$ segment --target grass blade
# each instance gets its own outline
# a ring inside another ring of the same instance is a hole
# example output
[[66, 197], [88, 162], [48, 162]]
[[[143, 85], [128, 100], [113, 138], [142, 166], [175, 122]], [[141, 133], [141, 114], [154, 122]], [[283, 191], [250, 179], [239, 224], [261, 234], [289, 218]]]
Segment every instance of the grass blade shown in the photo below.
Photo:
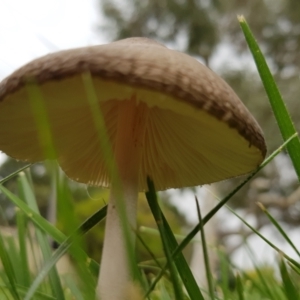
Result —
[[[114, 157], [114, 152], [110, 140], [109, 136], [106, 129], [106, 125], [104, 119], [101, 109], [99, 107], [99, 103], [97, 95], [95, 90], [93, 81], [90, 72], [86, 72], [82, 74], [82, 80], [86, 94], [87, 98], [88, 105], [90, 106], [90, 109], [94, 123], [98, 136], [99, 145], [104, 155], [107, 167], [110, 177], [116, 180], [114, 184], [120, 187], [118, 190], [122, 191], [120, 179], [117, 168], [115, 168]], [[123, 232], [125, 242], [126, 250], [130, 272], [133, 279], [138, 282], [142, 285], [143, 281], [141, 275], [137, 266], [137, 261], [134, 248], [132, 241], [131, 234], [131, 229], [128, 220], [126, 212], [125, 202], [123, 198], [123, 194], [121, 191], [116, 198], [116, 202]]]
[[47, 109], [46, 104], [43, 97], [42, 92], [39, 86], [34, 78], [28, 78], [26, 84], [26, 89], [34, 119], [36, 124], [39, 144], [43, 153], [44, 158], [56, 158], [56, 152], [54, 148], [54, 145], [52, 137], [51, 127], [49, 121], [49, 117], [47, 113]]
[[[64, 241], [67, 237], [60, 231], [46, 220], [29, 207], [27, 204], [18, 197], [12, 193], [6, 188], [4, 186], [0, 185], [0, 191], [6, 195], [11, 201], [23, 211], [30, 220], [34, 222], [34, 224], [44, 231], [51, 237], [56, 241], [59, 243], [63, 243]], [[95, 262], [90, 260], [87, 255], [85, 253], [86, 257], [86, 261], [88, 262], [90, 261], [90, 267], [93, 272], [98, 272], [98, 264]], [[105, 208], [105, 216], [106, 214], [106, 206]]]
[[278, 298], [274, 295], [276, 294], [275, 289], [272, 289], [272, 284], [264, 275], [262, 271], [258, 266], [255, 259], [253, 251], [251, 249], [247, 243], [246, 246], [247, 253], [248, 252], [254, 266], [254, 268], [258, 277], [260, 284], [261, 289], [262, 289], [264, 294], [270, 299], [277, 300]]
[[153, 182], [147, 177], [148, 188], [149, 192], [146, 192], [146, 196], [151, 210], [159, 230], [161, 237], [170, 272], [170, 274], [176, 300], [183, 300], [183, 293], [176, 269], [174, 263], [171, 258], [171, 249], [169, 249], [167, 233], [163, 224], [162, 216], [161, 211], [158, 204], [157, 199], [156, 193]]
[[283, 237], [294, 250], [299, 257], [300, 257], [300, 253], [296, 246], [294, 244], [288, 236], [280, 225], [268, 211], [263, 205], [262, 203], [257, 203], [258, 205], [261, 209], [264, 212], [271, 222], [277, 229]]
[[[247, 183], [262, 169], [276, 157], [293, 139], [297, 137], [297, 133], [295, 133], [269, 156], [260, 166], [229, 194], [214, 207], [203, 219], [203, 225], [205, 225], [217, 212], [220, 209], [228, 202], [233, 195], [234, 195]], [[176, 259], [177, 255], [181, 253], [186, 246], [192, 241], [195, 236], [199, 231], [201, 229], [199, 224], [194, 227], [194, 228], [186, 237], [176, 248], [172, 253], [172, 259]], [[165, 265], [164, 267], [152, 283], [150, 290], [152, 290], [163, 275], [166, 270], [167, 266]], [[176, 240], [175, 241], [177, 244]]]
[[[23, 199], [27, 202], [28, 205], [35, 213], [40, 214], [36, 201], [32, 186], [29, 183], [24, 173], [20, 173], [19, 178], [19, 190], [21, 194]], [[58, 299], [65, 299], [59, 275], [56, 268], [53, 268], [49, 273], [50, 285], [54, 294]], [[43, 255], [43, 259], [46, 260], [50, 258], [52, 250], [51, 250], [47, 235], [42, 231], [38, 228], [36, 228], [37, 241], [41, 250]]]
[[199, 222], [200, 228], [201, 226], [200, 232], [202, 248], [204, 260], [205, 267], [207, 279], [209, 294], [211, 299], [214, 300], [214, 289], [212, 279], [212, 274], [210, 269], [209, 258], [207, 248], [206, 241], [203, 224], [203, 220], [201, 214], [199, 203], [197, 197], [195, 197], [195, 201], [196, 203], [198, 216]]
[[12, 173], [4, 178], [0, 180], [0, 185], [1, 185], [12, 178], [19, 174], [21, 172], [25, 170], [31, 166], [33, 164], [29, 164], [25, 166]]
[[21, 281], [23, 286], [25, 287], [29, 287], [30, 285], [31, 276], [30, 274], [28, 262], [28, 255], [26, 246], [27, 230], [27, 221], [26, 217], [22, 211], [18, 210], [17, 209], [16, 217], [17, 221], [18, 235], [19, 246], [20, 262], [20, 266], [22, 279]]
[[221, 246], [218, 250], [218, 258], [220, 267], [219, 268], [220, 276], [219, 280], [224, 300], [225, 300], [229, 299], [230, 295], [230, 291], [232, 278], [232, 266], [227, 254], [225, 253], [224, 248], [223, 250]]
[[41, 229], [46, 232], [58, 242], [60, 243], [65, 239], [65, 235], [52, 225], [39, 214], [37, 213], [32, 209], [23, 201], [18, 197], [11, 192], [6, 188], [4, 186], [0, 185], [0, 191], [8, 197], [10, 201], [11, 201], [25, 213], [27, 217], [31, 220]]
[[236, 279], [236, 283], [238, 298], [240, 300], [245, 300], [244, 293], [244, 289], [241, 278], [239, 274], [237, 274]]
[[[34, 293], [45, 277], [62, 256], [63, 256], [72, 245], [74, 241], [77, 237], [86, 233], [92, 228], [100, 221], [106, 216], [107, 207], [105, 206], [89, 218], [70, 236], [63, 242], [61, 244], [58, 249], [54, 252], [52, 256], [45, 264], [32, 284], [27, 294], [27, 299], [29, 299]], [[99, 272], [99, 267], [98, 270]]]
[[[240, 16], [238, 19], [246, 40], [249, 48], [255, 61], [258, 71], [262, 81], [270, 102], [273, 112], [275, 116], [284, 141], [285, 141], [291, 136], [296, 133], [296, 130], [290, 116], [279, 90], [272, 75], [264, 57], [249, 27], [244, 17]], [[300, 142], [299, 138], [294, 139], [287, 145], [287, 149], [293, 163], [299, 182], [300, 180]]]
[[287, 260], [288, 265], [292, 268], [295, 273], [300, 276], [300, 268], [298, 268], [294, 265], [292, 264], [288, 261]]
[[[172, 255], [172, 259], [174, 260], [176, 266], [185, 287], [191, 299], [204, 300], [204, 298], [187, 263], [182, 253], [180, 251], [176, 257]], [[168, 223], [166, 219], [161, 211], [159, 207], [156, 209], [160, 210], [161, 220], [163, 224], [163, 227], [166, 233], [169, 250], [173, 253], [176, 248], [178, 248], [178, 244]], [[152, 198], [156, 195], [154, 187], [150, 185], [149, 192], [145, 194], [152, 212]], [[166, 265], [152, 284], [146, 294], [147, 295], [152, 291], [156, 283], [165, 271], [166, 269]]]
[[282, 254], [284, 257], [286, 259], [291, 263], [295, 265], [298, 268], [300, 268], [300, 263], [299, 263], [287, 255], [280, 249], [272, 243], [262, 235], [253, 227], [248, 223], [233, 210], [228, 206], [225, 207], [238, 218], [252, 231], [264, 241], [272, 248], [280, 254]]
[[[231, 198], [233, 196], [247, 183], [261, 170], [275, 158], [291, 141], [297, 137], [297, 133], [295, 133], [268, 157], [255, 171], [251, 174], [239, 185], [230, 193], [213, 208], [203, 219], [203, 226], [226, 204]], [[180, 244], [177, 249], [176, 249], [172, 255], [173, 258], [187, 246], [189, 242], [193, 239], [200, 229], [200, 225], [198, 224], [186, 237]]]
[[299, 292], [296, 288], [290, 276], [285, 263], [284, 259], [281, 256], [280, 263], [280, 271], [282, 279], [283, 285], [283, 290], [286, 295], [287, 299], [299, 300], [300, 299]]
[[137, 233], [137, 235], [136, 235], [140, 243], [141, 243], [148, 253], [159, 269], [163, 268], [162, 267], [161, 263], [159, 261], [151, 250], [141, 236]]
[[16, 285], [16, 275], [10, 258], [6, 248], [5, 245], [2, 235], [0, 233], [0, 256], [4, 270], [9, 282], [10, 286], [10, 290], [13, 297], [18, 300], [19, 299], [21, 299], [17, 290]]

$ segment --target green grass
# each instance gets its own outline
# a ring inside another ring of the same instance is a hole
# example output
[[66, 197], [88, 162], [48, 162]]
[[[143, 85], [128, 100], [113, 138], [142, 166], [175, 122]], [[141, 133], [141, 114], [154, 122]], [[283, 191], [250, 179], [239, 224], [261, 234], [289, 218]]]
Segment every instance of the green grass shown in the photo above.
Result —
[[[292, 258], [257, 231], [234, 211], [230, 210], [237, 217], [272, 249], [278, 253], [278, 266], [265, 266], [257, 265], [255, 256], [249, 250], [249, 255], [252, 259], [254, 266], [252, 271], [239, 270], [229, 262], [222, 250], [218, 249], [220, 264], [221, 279], [213, 278], [209, 264], [210, 249], [205, 242], [205, 225], [229, 200], [235, 194], [286, 147], [293, 162], [295, 171], [300, 179], [300, 142], [279, 91], [262, 54], [244, 18], [240, 17], [239, 20], [247, 42], [252, 53], [283, 137], [284, 143], [261, 164], [247, 179], [224, 198], [213, 210], [203, 217], [198, 207], [199, 223], [179, 243], [158, 203], [156, 192], [152, 181], [148, 179], [149, 191], [146, 195], [150, 208], [156, 222], [165, 255], [163, 258], [155, 256], [142, 238], [137, 234], [152, 258], [151, 263], [141, 261], [136, 264], [134, 250], [128, 245], [128, 256], [131, 263], [132, 274], [138, 279], [145, 299], [174, 299], [178, 300], [221, 299], [253, 300], [257, 299], [292, 300], [300, 299], [300, 266], [299, 262], [300, 252], [284, 230], [268, 210], [260, 206], [273, 226], [298, 256], [298, 261]], [[59, 207], [70, 225], [67, 236], [40, 215], [33, 187], [28, 165], [0, 181], [0, 190], [16, 207], [16, 224], [17, 234], [13, 235], [0, 234], [0, 256], [2, 263], [0, 270], [0, 299], [94, 299], [99, 265], [87, 255], [82, 237], [106, 217], [106, 205], [80, 225], [77, 226], [78, 221], [72, 211], [72, 195], [68, 183], [54, 165], [53, 179], [56, 184], [55, 196], [65, 203]], [[203, 251], [205, 256], [208, 290], [204, 290], [199, 288], [182, 251], [192, 242], [194, 237], [201, 234]], [[63, 275], [57, 269], [58, 262], [65, 255], [71, 257], [71, 274]], [[91, 106], [94, 106], [94, 95], [89, 74], [84, 74], [83, 78]], [[42, 134], [47, 125], [44, 118], [35, 120], [40, 124], [42, 145], [48, 145], [51, 141], [51, 136]], [[18, 193], [15, 194], [2, 185], [14, 177], [18, 178]], [[93, 110], [95, 125], [101, 131], [101, 116], [99, 111]], [[28, 91], [35, 98], [40, 98], [39, 91], [31, 84]], [[52, 250], [49, 242], [50, 238], [59, 244], [58, 250]], [[107, 144], [104, 140], [104, 148], [108, 150], [106, 154], [109, 162], [112, 158]], [[125, 225], [124, 236], [128, 235], [128, 229]], [[43, 106], [38, 109], [43, 111]]]

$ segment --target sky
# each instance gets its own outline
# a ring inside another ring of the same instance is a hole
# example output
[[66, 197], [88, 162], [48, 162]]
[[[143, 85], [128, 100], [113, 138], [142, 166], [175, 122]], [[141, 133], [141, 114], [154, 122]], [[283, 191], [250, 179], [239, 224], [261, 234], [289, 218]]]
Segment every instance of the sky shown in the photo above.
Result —
[[25, 0], [0, 0], [0, 38], [1, 42], [0, 55], [0, 80], [17, 68], [36, 57], [58, 50], [96, 44], [105, 42], [105, 38], [101, 36], [100, 32], [96, 32], [96, 28], [101, 19], [100, 10], [97, 6], [98, 0]]
[[[1, 42], [0, 53], [0, 80], [22, 65], [35, 58], [54, 51], [71, 48], [104, 43], [108, 41], [104, 33], [100, 32], [96, 27], [104, 22], [103, 17], [100, 12], [99, 4], [99, 0], [0, 0], [0, 38]], [[193, 192], [188, 192], [183, 195], [173, 194], [173, 201], [188, 217], [192, 224], [197, 221]], [[213, 69], [217, 69], [225, 60], [228, 65], [237, 64], [235, 59], [231, 59], [229, 48], [225, 46], [217, 50], [216, 55], [217, 59], [213, 60], [211, 65]], [[252, 243], [260, 250], [256, 255], [263, 256], [269, 256], [269, 252], [265, 250], [265, 245], [257, 239]], [[237, 255], [241, 265], [245, 265], [245, 251]], [[197, 188], [196, 193], [199, 199], [203, 198], [203, 191]], [[0, 162], [4, 159], [4, 155], [0, 155]]]

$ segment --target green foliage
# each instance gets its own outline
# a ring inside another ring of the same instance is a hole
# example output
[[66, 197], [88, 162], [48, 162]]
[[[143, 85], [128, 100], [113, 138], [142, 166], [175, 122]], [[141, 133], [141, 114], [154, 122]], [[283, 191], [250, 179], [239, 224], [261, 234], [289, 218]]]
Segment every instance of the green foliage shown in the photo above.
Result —
[[[5, 271], [2, 277], [4, 284], [3, 293], [9, 293], [13, 297], [17, 298], [19, 294], [25, 295], [24, 299], [31, 299], [34, 294], [46, 299], [56, 298], [61, 299], [70, 297], [70, 290], [76, 293], [75, 297], [93, 299], [95, 284], [95, 275], [92, 271], [90, 261], [83, 252], [81, 246], [77, 239], [78, 235], [83, 234], [93, 227], [105, 216], [106, 210], [100, 211], [91, 217], [77, 230], [66, 239], [63, 234], [40, 216], [38, 212], [32, 188], [24, 173], [20, 173], [19, 179], [20, 195], [27, 200], [28, 205], [1, 185], [0, 190], [25, 213], [19, 217], [18, 225], [25, 224], [25, 228], [19, 228], [19, 241], [20, 245], [19, 250], [8, 240], [8, 246], [0, 239], [0, 255]], [[152, 211], [159, 226], [168, 263], [152, 282], [149, 292], [149, 297], [155, 299], [159, 295], [163, 295], [167, 299], [173, 299], [171, 286], [179, 288], [181, 285], [185, 285], [190, 299], [201, 299], [201, 294], [198, 288], [181, 252], [183, 245], [187, 244], [199, 229], [203, 230], [203, 226], [218, 209], [215, 209], [205, 217], [198, 228], [192, 231], [179, 247], [167, 221], [157, 205], [154, 187], [152, 186], [147, 196]], [[30, 221], [34, 221], [36, 237], [43, 253], [50, 246], [42, 236], [47, 233], [61, 244], [57, 251], [49, 258], [49, 252], [41, 258], [44, 266], [33, 282], [25, 280], [23, 276], [17, 276], [19, 267], [23, 266], [25, 273], [31, 274], [27, 262], [16, 263], [21, 258], [26, 260], [28, 254], [24, 245], [25, 241], [23, 235]], [[62, 277], [58, 278], [56, 273], [52, 273], [52, 268], [58, 260], [68, 249], [73, 258], [73, 263], [78, 274], [74, 279], [61, 282]], [[266, 282], [266, 277], [261, 275], [260, 269], [256, 268], [256, 272], [263, 283], [262, 288], [253, 281], [253, 290], [243, 290], [245, 297], [256, 295], [258, 291], [272, 295], [268, 286], [270, 282]], [[281, 270], [283, 281], [283, 288], [290, 296], [290, 287], [294, 286], [294, 293], [297, 289], [289, 270], [281, 262]], [[226, 281], [223, 280], [219, 293], [223, 294], [224, 298], [232, 297], [234, 291], [227, 288]], [[67, 181], [62, 181], [58, 188], [57, 194], [65, 197], [69, 196]], [[232, 267], [224, 260], [223, 278], [226, 278], [228, 270]], [[176, 299], [189, 299], [179, 290], [175, 290]], [[65, 210], [63, 215], [69, 214], [68, 218], [73, 218], [68, 206], [63, 206]], [[40, 284], [47, 274], [50, 278], [39, 288]], [[299, 264], [290, 259], [295, 268], [299, 268]], [[227, 198], [221, 201], [222, 205], [230, 198], [231, 193]], [[239, 298], [241, 293], [242, 282], [239, 286]], [[166, 274], [158, 285], [159, 280], [164, 273]], [[181, 278], [180, 282], [177, 278], [177, 271]], [[168, 272], [173, 273], [171, 281]], [[275, 157], [276, 152], [266, 163]], [[44, 234], [39, 237], [41, 228]], [[169, 265], [175, 263], [171, 270]], [[63, 293], [58, 297], [56, 293]], [[55, 276], [52, 280], [50, 276]], [[161, 268], [160, 264], [156, 265]]]
[[[62, 240], [63, 236], [53, 226], [42, 221], [33, 210], [36, 204], [29, 182], [24, 174], [20, 173], [19, 179], [22, 198], [26, 194], [31, 194], [29, 201], [32, 208], [21, 202], [12, 194], [1, 186], [1, 190], [22, 209], [18, 213], [18, 238], [14, 240], [11, 236], [1, 237], [0, 242], [0, 254], [5, 272], [0, 271], [1, 284], [0, 295], [9, 299], [30, 299], [33, 291], [37, 299], [62, 299], [61, 296], [56, 296], [56, 291], [62, 282], [62, 291], [65, 299], [71, 299], [75, 294], [77, 299], [93, 299], [93, 293], [95, 286], [96, 273], [91, 272], [89, 265], [83, 264], [82, 255], [81, 244], [76, 243], [76, 237], [79, 232], [83, 234], [96, 225], [105, 216], [105, 211], [97, 213], [82, 225], [76, 235], [72, 234], [68, 239]], [[215, 299], [261, 299], [261, 297], [270, 297], [270, 299], [298, 299], [293, 297], [299, 293], [299, 273], [293, 272], [285, 262], [286, 255], [280, 259], [279, 268], [283, 280], [277, 279], [273, 268], [267, 268], [255, 267], [255, 271], [251, 272], [240, 271], [236, 278], [234, 286], [229, 284], [228, 274], [234, 274], [233, 267], [220, 251], [219, 257], [222, 262], [221, 275], [222, 279], [219, 283], [213, 278], [216, 295]], [[156, 192], [152, 187], [147, 195], [153, 213], [163, 236], [164, 249], [168, 252], [167, 257], [168, 265], [162, 268], [159, 261], [157, 270], [162, 269], [165, 274], [159, 281], [150, 288], [149, 299], [198, 299], [202, 299], [200, 292], [197, 286], [192, 284], [194, 279], [182, 256], [177, 257], [174, 250], [176, 246], [174, 236], [166, 220], [153, 198]], [[31, 220], [36, 224], [34, 231], [36, 235], [41, 228], [62, 244], [53, 254], [51, 258], [35, 257], [36, 263], [44, 265], [41, 271], [33, 270], [29, 265], [28, 251], [25, 245], [29, 240], [39, 248], [43, 242], [38, 246], [37, 241], [38, 236], [34, 237], [29, 232]], [[69, 250], [73, 258], [72, 265], [76, 269], [76, 275], [71, 280], [70, 275], [59, 275], [59, 282], [50, 283], [46, 276], [62, 254]], [[150, 284], [156, 282], [153, 276], [157, 273], [156, 268], [147, 270], [147, 276]], [[173, 288], [182, 286], [186, 285], [188, 295], [178, 291], [173, 295]], [[299, 264], [291, 260], [289, 261], [295, 268], [299, 268]], [[68, 190], [67, 181], [63, 181], [63, 190]], [[43, 284], [39, 288], [36, 284], [37, 280], [43, 280]], [[210, 216], [206, 216], [201, 223], [205, 224]], [[64, 213], [69, 214], [68, 218], [72, 218], [70, 210]], [[168, 266], [174, 262], [173, 271]], [[177, 271], [180, 276], [180, 282], [176, 278]], [[204, 230], [203, 224], [198, 229]], [[142, 262], [138, 265], [148, 264]], [[29, 274], [26, 278], [23, 274]], [[213, 215], [214, 211], [208, 215]], [[145, 270], [142, 266], [141, 270]], [[171, 274], [173, 272], [173, 280]]]

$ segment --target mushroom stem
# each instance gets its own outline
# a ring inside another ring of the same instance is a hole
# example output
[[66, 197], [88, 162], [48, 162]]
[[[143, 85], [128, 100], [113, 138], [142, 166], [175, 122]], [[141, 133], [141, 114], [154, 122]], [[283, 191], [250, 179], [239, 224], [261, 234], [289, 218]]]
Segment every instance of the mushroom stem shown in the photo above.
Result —
[[[135, 234], [131, 229], [136, 229], [136, 212], [139, 182], [139, 166], [141, 150], [143, 142], [146, 120], [146, 113], [147, 109], [146, 105], [141, 103], [137, 104], [134, 98], [129, 100], [121, 101], [119, 105], [119, 113], [116, 138], [114, 151], [116, 167], [116, 171], [112, 181], [106, 221], [105, 233], [100, 272], [97, 289], [97, 293], [101, 300], [123, 300], [132, 280], [131, 280], [126, 243], [122, 226], [121, 213], [124, 213], [130, 229], [130, 241], [133, 246], [135, 242]], [[124, 201], [125, 205], [120, 205], [120, 198]], [[124, 211], [121, 210], [124, 206]]]

